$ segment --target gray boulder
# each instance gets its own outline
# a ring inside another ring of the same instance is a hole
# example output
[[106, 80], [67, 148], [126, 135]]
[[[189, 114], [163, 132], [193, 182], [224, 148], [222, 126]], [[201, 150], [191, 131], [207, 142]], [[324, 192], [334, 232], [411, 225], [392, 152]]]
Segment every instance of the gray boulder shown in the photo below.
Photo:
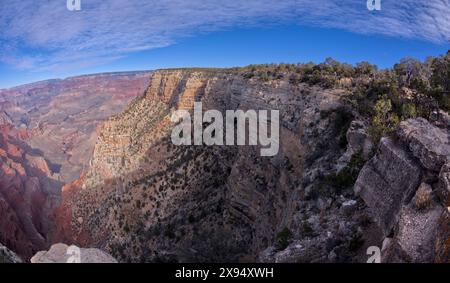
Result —
[[389, 138], [383, 138], [380, 142], [378, 153], [364, 166], [359, 175], [354, 187], [355, 193], [361, 197], [369, 208], [374, 218], [383, 232], [384, 236], [388, 236], [397, 220], [397, 217], [403, 203], [411, 200], [421, 180], [422, 170], [415, 160], [400, 146], [396, 144]]
[[443, 211], [442, 205], [435, 205], [431, 208], [425, 211], [420, 211], [414, 208], [411, 205], [403, 208], [400, 214], [397, 233], [395, 239], [406, 254], [411, 258], [413, 262], [422, 263], [433, 262], [435, 257], [435, 251], [436, 235], [440, 218]]
[[442, 129], [434, 126], [426, 120], [422, 118], [418, 118], [416, 119], [411, 119], [401, 122], [397, 130], [397, 134], [401, 141], [407, 144], [413, 155], [418, 158], [424, 167], [432, 171], [439, 172], [450, 156], [450, 137], [448, 133]]
[[337, 165], [337, 169], [340, 170], [346, 166], [351, 159], [353, 155], [357, 153], [361, 153], [366, 160], [372, 153], [374, 146], [367, 132], [367, 125], [363, 121], [355, 120], [352, 121], [348, 130], [346, 134], [346, 139], [348, 143], [346, 152], [339, 158]]

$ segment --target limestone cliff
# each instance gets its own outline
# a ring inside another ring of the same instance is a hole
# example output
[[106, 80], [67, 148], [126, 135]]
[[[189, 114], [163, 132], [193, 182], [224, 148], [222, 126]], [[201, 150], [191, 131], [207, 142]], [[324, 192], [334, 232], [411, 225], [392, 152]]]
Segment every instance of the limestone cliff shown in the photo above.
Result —
[[[326, 213], [326, 207], [331, 200], [327, 197], [319, 197], [317, 185], [325, 175], [335, 170], [336, 161], [347, 151], [346, 133], [352, 119], [352, 114], [341, 101], [345, 94], [341, 89], [326, 90], [316, 86], [292, 84], [286, 78], [266, 83], [256, 79], [247, 79], [229, 70], [163, 70], [153, 73], [147, 92], [132, 102], [124, 112], [111, 118], [100, 127], [97, 141], [89, 169], [83, 178], [63, 188], [63, 201], [58, 213], [59, 228], [54, 240], [105, 248], [121, 261], [234, 261], [255, 261], [262, 250], [275, 242], [278, 233], [288, 226], [299, 236], [309, 220], [314, 221], [313, 233], [326, 234], [325, 229], [318, 223], [320, 211], [324, 211], [320, 217], [321, 224], [334, 225], [342, 220], [346, 230], [340, 234], [343, 245], [348, 244], [356, 230], [355, 222], [344, 217], [340, 220]], [[215, 109], [220, 111], [240, 109], [280, 109], [280, 151], [275, 157], [261, 157], [257, 146], [173, 146], [169, 136], [174, 125], [170, 121], [171, 113], [177, 109], [192, 110], [194, 101], [202, 101], [204, 110]], [[336, 210], [351, 197], [347, 191], [341, 193]], [[346, 165], [354, 152], [350, 151], [341, 160], [341, 167]], [[312, 219], [296, 220], [304, 211], [303, 216]], [[318, 260], [327, 260], [326, 256], [320, 255]]]
[[57, 204], [58, 196], [57, 191], [59, 182], [52, 178], [52, 174], [45, 159], [33, 153], [23, 140], [29, 135], [25, 128], [15, 129], [5, 118], [0, 125], [0, 214], [2, 218], [0, 222], [0, 241], [25, 259], [31, 257], [36, 251], [45, 247], [49, 240], [46, 235], [52, 229], [52, 213]]

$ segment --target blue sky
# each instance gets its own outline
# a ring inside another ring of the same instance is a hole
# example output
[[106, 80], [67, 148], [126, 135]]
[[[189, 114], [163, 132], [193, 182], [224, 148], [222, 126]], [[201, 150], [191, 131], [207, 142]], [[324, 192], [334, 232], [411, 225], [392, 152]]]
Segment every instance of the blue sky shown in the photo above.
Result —
[[232, 1], [218, 0], [107, 0], [81, 0], [82, 11], [67, 11], [66, 0], [22, 1], [2, 0], [0, 7], [0, 89], [39, 80], [90, 73], [194, 66], [205, 67], [223, 67], [240, 66], [256, 63], [274, 63], [321, 62], [328, 56], [347, 63], [354, 63], [366, 60], [382, 67], [389, 67], [404, 57], [409, 56], [424, 60], [427, 56], [445, 54], [450, 47], [450, 0], [410, 0], [396, 1], [382, 0], [382, 11], [369, 11], [366, 7], [366, 0], [239, 0]]

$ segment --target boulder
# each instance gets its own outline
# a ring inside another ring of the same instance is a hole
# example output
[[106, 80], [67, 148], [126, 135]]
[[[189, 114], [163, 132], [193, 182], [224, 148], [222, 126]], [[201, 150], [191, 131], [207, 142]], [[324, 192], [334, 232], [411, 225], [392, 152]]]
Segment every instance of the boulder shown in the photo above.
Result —
[[413, 155], [418, 158], [423, 166], [427, 169], [435, 172], [439, 172], [450, 156], [450, 137], [448, 133], [442, 129], [434, 126], [425, 119], [421, 118], [411, 119], [401, 122], [397, 130], [397, 134], [401, 141], [407, 144]]
[[31, 263], [117, 263], [117, 260], [110, 255], [98, 249], [88, 248], [79, 248], [75, 246], [68, 246], [64, 244], [59, 243], [52, 246], [49, 251], [42, 251], [38, 252], [35, 256], [31, 258]]
[[352, 121], [346, 134], [347, 145], [347, 149], [345, 153], [338, 159], [337, 169], [340, 170], [346, 166], [351, 159], [354, 154], [361, 153], [364, 158], [368, 159], [372, 153], [374, 146], [367, 132], [367, 125], [363, 121], [355, 120]]
[[426, 211], [422, 210], [419, 211], [412, 206], [414, 205], [410, 205], [404, 207], [400, 213], [399, 221], [396, 234], [395, 239], [399, 245], [412, 261], [416, 263], [425, 263], [434, 262], [435, 254], [435, 250], [436, 234], [438, 230], [439, 222], [443, 209], [441, 205], [434, 205]]
[[412, 260], [408, 255], [402, 248], [397, 241], [392, 238], [385, 238], [382, 245], [381, 256], [381, 262], [386, 263], [408, 263], [412, 262]]
[[396, 144], [389, 138], [383, 138], [380, 142], [378, 153], [364, 166], [359, 175], [354, 187], [355, 193], [363, 199], [385, 236], [387, 236], [391, 233], [399, 212], [403, 203], [408, 202], [413, 196], [420, 183], [422, 172], [419, 164], [400, 146]]

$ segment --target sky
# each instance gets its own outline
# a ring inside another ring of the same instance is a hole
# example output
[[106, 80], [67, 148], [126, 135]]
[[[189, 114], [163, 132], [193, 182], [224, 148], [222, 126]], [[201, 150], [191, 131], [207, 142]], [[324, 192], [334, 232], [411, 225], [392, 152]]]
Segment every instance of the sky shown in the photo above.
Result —
[[224, 67], [243, 66], [256, 63], [279, 63], [320, 62], [329, 57], [352, 64], [362, 61], [369, 61], [383, 68], [390, 67], [404, 57], [413, 57], [421, 60], [446, 53], [450, 48], [450, 0], [380, 0], [381, 10], [368, 10], [366, 0], [129, 0], [80, 0], [81, 10], [73, 11], [67, 10], [67, 0], [0, 0], [0, 89], [35, 81], [91, 73], [181, 67]]

